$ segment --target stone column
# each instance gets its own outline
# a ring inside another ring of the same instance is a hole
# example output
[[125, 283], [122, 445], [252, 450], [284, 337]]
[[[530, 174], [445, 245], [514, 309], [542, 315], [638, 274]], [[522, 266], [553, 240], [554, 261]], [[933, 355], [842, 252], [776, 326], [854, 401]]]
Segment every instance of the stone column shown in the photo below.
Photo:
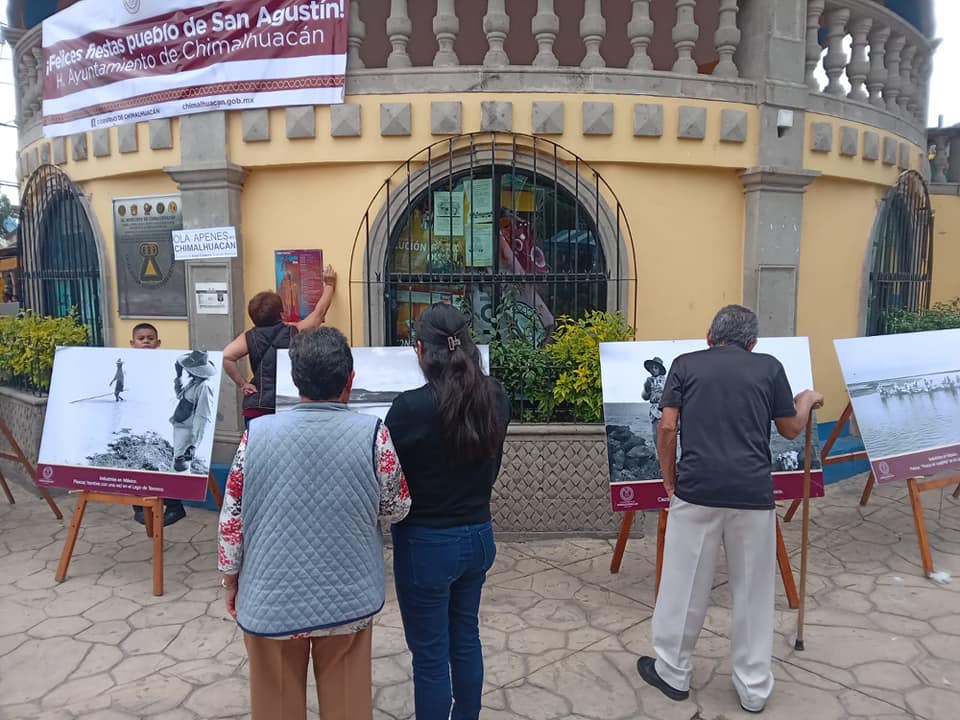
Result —
[[[186, 262], [187, 301], [190, 345], [192, 349], [219, 351], [245, 328], [245, 293], [243, 277], [243, 245], [241, 235], [241, 193], [246, 171], [228, 160], [227, 116], [223, 111], [181, 116], [180, 125], [181, 165], [164, 169], [179, 186], [184, 229], [229, 226], [236, 227], [238, 239], [238, 257], [190, 261]], [[243, 426], [239, 394], [234, 384], [224, 374], [221, 389], [217, 425], [217, 459], [228, 458], [236, 444]], [[227, 315], [197, 314], [195, 295], [195, 283], [226, 282], [229, 302]]]
[[360, 16], [360, 5], [359, 0], [352, 0], [349, 10], [348, 25], [348, 37], [347, 41], [348, 47], [348, 68], [352, 70], [357, 69], [363, 69], [365, 65], [360, 55], [360, 51], [366, 36], [365, 29], [365, 25]]
[[805, 67], [806, 71], [806, 81], [809, 88], [818, 93], [821, 88], [818, 80], [815, 76], [815, 72], [820, 63], [822, 51], [819, 41], [819, 22], [825, 6], [825, 0], [807, 0], [806, 49]]
[[433, 62], [434, 67], [450, 67], [459, 65], [459, 60], [455, 50], [454, 45], [459, 28], [459, 22], [454, 5], [454, 0], [438, 0], [437, 11], [433, 21], [433, 30], [439, 46]]
[[404, 67], [410, 67], [412, 63], [407, 48], [412, 30], [412, 23], [408, 15], [407, 0], [391, 0], [391, 11], [386, 23], [387, 34], [392, 48], [387, 60], [387, 68]]
[[677, 12], [676, 23], [672, 31], [672, 37], [678, 56], [672, 70], [677, 73], [695, 76], [698, 72], [698, 66], [691, 56], [699, 35], [699, 28], [694, 19], [695, 0], [676, 0]]
[[887, 78], [887, 72], [885, 64], [886, 45], [891, 32], [890, 28], [880, 25], [875, 25], [869, 37], [870, 51], [870, 68], [867, 81], [869, 92], [869, 102], [873, 105], [882, 109], [886, 107], [882, 96]]
[[743, 303], [758, 313], [760, 336], [791, 336], [796, 334], [797, 298], [803, 210], [803, 192], [819, 173], [813, 171], [766, 167], [754, 167], [742, 173], [745, 196], [744, 278]]
[[850, 32], [852, 36], [851, 57], [846, 70], [851, 89], [847, 96], [851, 100], [866, 101], [869, 97], [864, 86], [871, 68], [867, 56], [868, 35], [873, 23], [872, 18], [857, 16], [850, 23]]
[[628, 37], [633, 49], [633, 54], [629, 63], [629, 70], [653, 70], [653, 65], [648, 50], [653, 37], [654, 24], [649, 15], [650, 0], [635, 0], [631, 3], [633, 7], [632, 18], [627, 27]]
[[829, 79], [828, 85], [823, 92], [831, 95], [842, 97], [844, 93], [840, 78], [843, 74], [847, 64], [847, 58], [842, 44], [847, 33], [847, 23], [851, 14], [850, 10], [845, 8], [838, 8], [828, 12], [826, 16], [828, 32], [827, 37], [827, 53], [824, 60], [825, 71]]
[[606, 24], [602, 13], [600, 0], [585, 0], [584, 14], [580, 22], [580, 33], [586, 51], [580, 66], [585, 69], [595, 69], [605, 67], [605, 61], [600, 52], [600, 45], [603, 40], [606, 30]]
[[906, 39], [902, 34], [892, 35], [886, 46], [886, 59], [887, 79], [883, 92], [883, 96], [888, 111], [896, 112], [898, 108], [898, 101], [901, 85], [901, 53], [905, 45]]
[[940, 134], [935, 137], [936, 154], [933, 164], [934, 168], [934, 172], [932, 180], [935, 183], [944, 183], [948, 182], [947, 169], [948, 165], [947, 150], [948, 144], [946, 135]]
[[482, 24], [488, 43], [488, 50], [485, 55], [483, 64], [487, 67], [504, 67], [510, 64], [509, 58], [504, 48], [504, 43], [509, 32], [510, 21], [505, 9], [505, 0], [488, 0], [487, 12], [484, 16]]
[[743, 304], [754, 309], [759, 315], [761, 334], [768, 336], [795, 335], [800, 246], [803, 215], [803, 191], [818, 174], [803, 169], [805, 120], [804, 111], [812, 88], [808, 84], [810, 73], [818, 61], [820, 53], [815, 34], [823, 3], [810, 0], [810, 7], [800, 0], [741, 0], [738, 18], [742, 39], [735, 54], [740, 76], [757, 82], [759, 110], [759, 146], [756, 164], [742, 174], [745, 197], [745, 216], [743, 250]]
[[720, 0], [718, 27], [714, 37], [719, 59], [713, 74], [723, 78], [735, 78], [739, 76], [739, 72], [733, 58], [740, 40], [741, 34], [737, 25], [737, 0]]
[[948, 155], [947, 182], [960, 183], [960, 135], [952, 135], [948, 141]]
[[533, 62], [534, 67], [558, 67], [559, 63], [553, 49], [559, 30], [559, 17], [554, 10], [554, 0], [538, 0], [537, 14], [532, 19], [532, 31], [538, 46], [538, 52]]

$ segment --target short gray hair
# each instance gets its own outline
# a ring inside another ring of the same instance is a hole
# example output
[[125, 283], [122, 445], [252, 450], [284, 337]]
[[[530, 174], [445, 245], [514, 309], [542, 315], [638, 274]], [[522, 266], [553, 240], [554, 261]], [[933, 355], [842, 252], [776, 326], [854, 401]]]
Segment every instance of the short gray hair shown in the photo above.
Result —
[[728, 305], [719, 310], [712, 322], [709, 332], [711, 341], [716, 345], [735, 345], [747, 350], [757, 340], [758, 332], [758, 319], [756, 314], [748, 308], [738, 305]]
[[297, 334], [291, 342], [289, 351], [292, 369], [292, 378], [302, 397], [315, 401], [326, 401], [335, 400], [343, 392], [353, 368], [353, 358], [347, 339], [341, 332], [331, 327], [322, 327]]

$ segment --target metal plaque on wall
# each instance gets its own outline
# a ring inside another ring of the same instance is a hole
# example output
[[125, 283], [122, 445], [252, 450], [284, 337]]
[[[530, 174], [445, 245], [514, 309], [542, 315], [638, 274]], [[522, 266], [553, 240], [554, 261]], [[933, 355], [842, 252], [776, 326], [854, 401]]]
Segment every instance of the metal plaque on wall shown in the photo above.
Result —
[[187, 314], [185, 267], [184, 261], [175, 261], [172, 235], [173, 231], [182, 229], [181, 199], [179, 194], [114, 198], [113, 211], [119, 305], [119, 312], [122, 317], [150, 317], [185, 318]]

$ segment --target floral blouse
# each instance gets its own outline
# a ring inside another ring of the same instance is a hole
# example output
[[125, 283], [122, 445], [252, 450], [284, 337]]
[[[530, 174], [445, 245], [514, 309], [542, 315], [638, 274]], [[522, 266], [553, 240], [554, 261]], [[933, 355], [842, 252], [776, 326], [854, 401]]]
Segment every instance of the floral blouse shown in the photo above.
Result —
[[[242, 438], [228, 476], [218, 528], [218, 566], [221, 573], [235, 576], [241, 570], [243, 547], [243, 526], [241, 513], [247, 436], [246, 431]], [[410, 494], [387, 427], [381, 423], [376, 439], [375, 452], [376, 470], [380, 485], [380, 500], [379, 515], [384, 522], [399, 523], [409, 512], [411, 505]], [[343, 625], [274, 639], [292, 639], [350, 634], [363, 630], [372, 623], [372, 617]]]

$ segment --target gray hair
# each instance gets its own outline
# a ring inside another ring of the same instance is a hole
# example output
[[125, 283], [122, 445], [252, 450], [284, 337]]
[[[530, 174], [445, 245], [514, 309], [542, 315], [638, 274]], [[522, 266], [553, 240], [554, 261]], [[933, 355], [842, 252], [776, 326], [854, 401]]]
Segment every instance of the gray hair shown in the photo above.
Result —
[[735, 345], [747, 350], [757, 340], [758, 332], [758, 319], [756, 314], [748, 308], [738, 305], [728, 305], [719, 310], [712, 322], [709, 332], [711, 341], [716, 345]]
[[330, 327], [322, 327], [297, 334], [291, 342], [289, 351], [292, 368], [292, 378], [302, 397], [314, 401], [328, 401], [337, 399], [343, 391], [353, 369], [353, 358], [347, 339], [340, 331]]

